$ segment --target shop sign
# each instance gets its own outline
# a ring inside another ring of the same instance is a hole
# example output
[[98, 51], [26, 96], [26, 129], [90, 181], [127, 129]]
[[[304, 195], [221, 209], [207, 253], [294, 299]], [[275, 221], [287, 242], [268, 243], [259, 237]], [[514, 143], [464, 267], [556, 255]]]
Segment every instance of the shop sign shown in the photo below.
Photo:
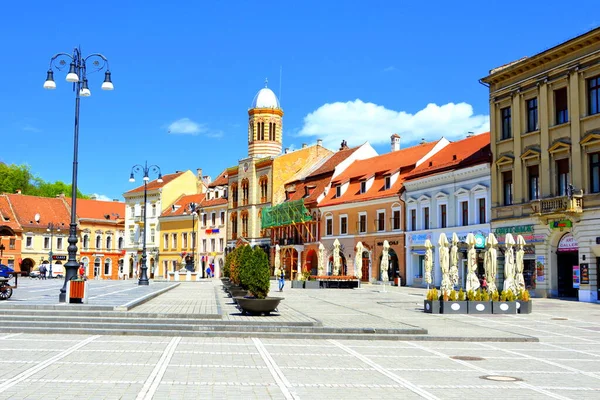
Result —
[[550, 221], [549, 225], [551, 229], [557, 229], [572, 228], [573, 224], [572, 221], [568, 220], [558, 220], [556, 221]]
[[481, 249], [485, 248], [486, 239], [484, 235], [480, 233], [478, 233], [474, 235], [475, 237], [475, 248], [477, 249]]
[[[392, 241], [388, 241], [389, 245], [392, 246], [394, 245], [398, 245], [399, 242], [396, 240]], [[377, 246], [383, 246], [383, 242], [377, 242]]]
[[557, 250], [561, 252], [573, 252], [578, 251], [578, 244], [576, 240], [571, 233], [567, 233], [560, 239]]
[[579, 288], [580, 286], [580, 270], [579, 265], [574, 265], [573, 268], [573, 288]]
[[501, 227], [494, 229], [494, 233], [496, 236], [501, 235], [505, 235], [508, 233], [515, 235], [521, 234], [521, 235], [529, 233], [532, 234], [534, 231], [534, 225], [522, 225], [518, 226]]
[[52, 258], [54, 260], [63, 260], [63, 261], [67, 259], [67, 256], [63, 255], [53, 255]]
[[580, 283], [583, 284], [589, 284], [589, 264], [585, 263], [581, 264], [580, 265]]
[[412, 234], [408, 236], [409, 246], [424, 246], [427, 239], [431, 240], [432, 239], [432, 235], [429, 231], [429, 233], [417, 234]]
[[545, 278], [545, 256], [537, 256], [536, 259], [536, 278], [537, 282], [544, 282]]

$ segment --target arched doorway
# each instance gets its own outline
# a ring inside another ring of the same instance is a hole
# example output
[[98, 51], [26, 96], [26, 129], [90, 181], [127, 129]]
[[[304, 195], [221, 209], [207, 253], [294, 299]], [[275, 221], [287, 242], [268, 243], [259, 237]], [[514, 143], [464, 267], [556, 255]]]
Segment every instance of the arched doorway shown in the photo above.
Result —
[[89, 276], [89, 259], [86, 257], [82, 257], [80, 261], [83, 265], [84, 266], [85, 276]]
[[[390, 248], [388, 251], [388, 258], [389, 262], [388, 267], [388, 281], [394, 281], [399, 275], [399, 266], [398, 257], [394, 250]], [[376, 280], [381, 280], [381, 265], [382, 253], [379, 258], [379, 275]]]
[[306, 261], [304, 265], [303, 270], [307, 271], [312, 275], [317, 275], [318, 271], [318, 257], [316, 251], [311, 249], [312, 250], [309, 250], [306, 257]]
[[134, 260], [135, 259], [131, 258], [129, 260], [129, 269], [128, 274], [129, 278], [133, 278], [134, 276], [134, 268], [135, 268], [134, 264]]
[[578, 284], [574, 285], [573, 278], [574, 269], [579, 269], [578, 243], [575, 237], [570, 233], [566, 233], [560, 238], [557, 249], [557, 265], [556, 269], [557, 273], [557, 283], [558, 297], [574, 298], [578, 298]]
[[100, 267], [101, 269], [101, 259], [98, 257], [96, 257], [94, 261], [94, 268], [93, 275], [93, 279], [97, 279], [99, 276], [101, 272]]
[[24, 274], [25, 272], [28, 274], [32, 271], [35, 264], [33, 260], [29, 258], [25, 259], [21, 262], [21, 270]]
[[[346, 259], [343, 253], [341, 251], [340, 254], [340, 265], [339, 276], [343, 276], [347, 275], [347, 264]], [[332, 276], [334, 272], [333, 259], [333, 255], [331, 255], [328, 262], [327, 269], [327, 275], [328, 275]]]
[[152, 279], [154, 278], [155, 266], [155, 262], [154, 258], [150, 258], [150, 277], [148, 278]]
[[362, 256], [362, 261], [361, 270], [362, 274], [361, 281], [366, 282], [368, 282], [370, 278], [370, 253], [367, 251], [363, 251]]
[[298, 253], [295, 248], [288, 248], [286, 249], [282, 249], [282, 253], [281, 258], [282, 268], [284, 269], [286, 278], [288, 278], [291, 280], [296, 280], [298, 261]]

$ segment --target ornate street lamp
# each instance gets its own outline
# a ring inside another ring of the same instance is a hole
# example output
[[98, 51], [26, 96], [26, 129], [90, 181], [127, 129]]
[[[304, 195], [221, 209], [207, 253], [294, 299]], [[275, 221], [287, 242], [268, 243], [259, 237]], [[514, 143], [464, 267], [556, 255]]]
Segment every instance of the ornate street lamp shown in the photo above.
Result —
[[146, 161], [144, 166], [138, 164], [133, 166], [132, 169], [129, 180], [131, 182], [135, 182], [134, 173], [141, 172], [143, 173], [144, 189], [143, 218], [143, 245], [141, 265], [141, 272], [138, 283], [140, 285], [149, 285], [146, 262], [147, 258], [146, 240], [147, 230], [146, 222], [147, 198], [147, 183], [149, 180], [149, 172], [152, 171], [158, 174], [157, 182], [162, 183], [163, 181], [160, 167], [153, 165], [148, 166], [147, 161]]
[[76, 210], [77, 188], [78, 151], [79, 129], [79, 115], [80, 97], [88, 97], [92, 95], [88, 87], [87, 73], [88, 69], [88, 61], [92, 62], [89, 64], [90, 73], [105, 70], [105, 78], [101, 88], [105, 90], [114, 90], [107, 58], [101, 54], [96, 53], [83, 57], [78, 46], [72, 54], [64, 53], [58, 53], [51, 58], [46, 80], [43, 87], [50, 90], [56, 89], [56, 84], [53, 75], [53, 68], [60, 71], [64, 69], [69, 61], [69, 71], [66, 77], [67, 82], [73, 83], [73, 89], [75, 93], [74, 149], [72, 175], [71, 218], [68, 241], [68, 260], [65, 265], [66, 270], [64, 284], [60, 291], [59, 302], [66, 302], [66, 285], [71, 278], [77, 276], [77, 270], [79, 266], [77, 259], [77, 223]]
[[60, 229], [58, 225], [52, 222], [50, 222], [47, 227], [47, 231], [50, 232], [51, 237], [50, 238], [50, 242], [49, 261], [50, 265], [49, 266], [49, 278], [53, 278], [52, 272], [53, 256], [53, 240], [54, 232], [60, 232]]
[[192, 270], [196, 272], [195, 253], [197, 238], [195, 223], [196, 216], [200, 216], [204, 213], [203, 208], [199, 207], [197, 203], [192, 202], [187, 205], [187, 207], [192, 217]]

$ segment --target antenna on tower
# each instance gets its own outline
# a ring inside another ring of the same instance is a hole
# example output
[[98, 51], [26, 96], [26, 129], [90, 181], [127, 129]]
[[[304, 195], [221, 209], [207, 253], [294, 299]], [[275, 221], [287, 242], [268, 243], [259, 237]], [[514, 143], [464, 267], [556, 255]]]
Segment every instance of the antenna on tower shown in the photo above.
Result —
[[280, 73], [279, 90], [279, 101], [281, 105], [282, 99], [281, 94], [282, 88], [281, 90], [282, 84], [282, 66], [280, 66]]

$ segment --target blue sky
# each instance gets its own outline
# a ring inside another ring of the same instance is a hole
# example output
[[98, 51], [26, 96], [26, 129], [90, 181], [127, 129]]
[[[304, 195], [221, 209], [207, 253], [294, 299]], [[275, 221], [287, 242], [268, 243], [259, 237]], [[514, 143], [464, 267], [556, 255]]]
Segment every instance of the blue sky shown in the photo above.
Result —
[[599, 14], [585, 11], [597, 8], [597, 0], [578, 1], [580, 13], [560, 12], [562, 1], [417, 2], [413, 1], [306, 1], [298, 2], [195, 1], [7, 2], [0, 16], [3, 58], [0, 69], [3, 82], [0, 94], [0, 162], [26, 164], [44, 180], [70, 182], [73, 156], [74, 95], [63, 71], [55, 73], [58, 90], [48, 91], [41, 89], [51, 55], [81, 46], [84, 54], [100, 52], [109, 59], [115, 90], [111, 92], [100, 91], [103, 74], [89, 75], [92, 97], [81, 99], [79, 158], [79, 187], [84, 193], [122, 199], [122, 193], [134, 187], [128, 180], [132, 165], [147, 162], [160, 165], [163, 173], [199, 168], [213, 177], [247, 154], [247, 108], [266, 79], [278, 95], [282, 68], [281, 103], [284, 110], [284, 147], [296, 148], [320, 138], [333, 150], [345, 138], [352, 147], [369, 140], [380, 154], [389, 151], [389, 135], [398, 131], [405, 146], [421, 138], [461, 138], [469, 131], [484, 131], [488, 125], [488, 91], [477, 82], [492, 68], [548, 48], [600, 25]]

